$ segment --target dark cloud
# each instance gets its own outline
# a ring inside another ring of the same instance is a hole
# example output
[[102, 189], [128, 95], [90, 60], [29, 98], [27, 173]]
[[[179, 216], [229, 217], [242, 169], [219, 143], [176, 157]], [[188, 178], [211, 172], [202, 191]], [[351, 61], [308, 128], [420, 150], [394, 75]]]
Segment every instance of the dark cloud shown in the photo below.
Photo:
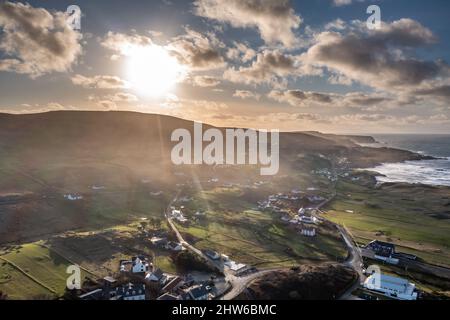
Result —
[[315, 92], [309, 92], [298, 90], [290, 90], [284, 91], [272, 90], [268, 95], [268, 97], [276, 101], [289, 104], [293, 106], [298, 106], [303, 107], [310, 106], [313, 104], [323, 104], [327, 105], [332, 103], [335, 96], [332, 94], [321, 93]]
[[202, 70], [222, 68], [226, 65], [223, 57], [219, 50], [218, 46], [222, 46], [222, 43], [220, 42], [210, 34], [212, 38], [188, 28], [186, 30], [186, 34], [174, 38], [168, 46], [168, 47], [171, 52], [182, 64], [187, 65], [194, 69], [198, 69]]
[[302, 55], [301, 60], [306, 64], [324, 67], [349, 79], [363, 83], [376, 88], [388, 90], [408, 89], [438, 77], [446, 69], [445, 64], [439, 61], [423, 61], [411, 55], [411, 48], [419, 47], [433, 43], [436, 39], [430, 30], [424, 27], [417, 22], [410, 19], [402, 19], [389, 24], [384, 24], [380, 30], [368, 32], [363, 27], [358, 31], [354, 30], [346, 34], [335, 32], [322, 32], [316, 38], [316, 42], [306, 53]]
[[284, 54], [278, 51], [272, 51], [266, 50], [263, 52], [258, 54], [256, 60], [248, 67], [240, 67], [239, 69], [231, 68], [224, 73], [224, 78], [232, 82], [238, 83], [253, 84], [271, 83], [274, 84], [284, 81], [286, 81], [286, 77], [294, 74], [297, 68], [295, 57]]

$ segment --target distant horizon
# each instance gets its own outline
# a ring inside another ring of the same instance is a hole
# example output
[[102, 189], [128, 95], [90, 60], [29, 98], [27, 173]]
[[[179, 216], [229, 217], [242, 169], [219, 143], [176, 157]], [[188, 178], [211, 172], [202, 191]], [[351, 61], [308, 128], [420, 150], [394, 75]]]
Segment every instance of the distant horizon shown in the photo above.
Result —
[[[246, 129], [255, 129], [251, 127], [239, 126], [219, 126], [209, 123], [185, 118], [178, 116], [169, 115], [160, 113], [155, 113], [139, 111], [129, 110], [50, 110], [48, 111], [41, 111], [25, 113], [0, 112], [0, 115], [12, 115], [16, 116], [29, 115], [46, 114], [64, 112], [83, 112], [87, 113], [91, 112], [104, 113], [134, 113], [146, 115], [164, 116], [182, 120], [192, 122], [200, 122], [204, 124], [219, 128], [232, 128], [234, 127]], [[445, 136], [449, 135], [450, 137], [450, 132], [446, 133], [440, 133], [426, 132], [422, 133], [414, 132], [385, 132], [381, 133], [365, 132], [337, 132], [339, 131], [331, 132], [327, 131], [307, 130], [285, 130], [287, 131], [280, 130], [281, 133], [300, 133], [317, 132], [322, 134], [359, 136], [357, 135], [369, 136], [373, 137], [379, 135], [377, 136], [388, 135], [407, 135], [409, 136], [414, 135]], [[272, 128], [256, 128], [256, 130], [270, 129]]]

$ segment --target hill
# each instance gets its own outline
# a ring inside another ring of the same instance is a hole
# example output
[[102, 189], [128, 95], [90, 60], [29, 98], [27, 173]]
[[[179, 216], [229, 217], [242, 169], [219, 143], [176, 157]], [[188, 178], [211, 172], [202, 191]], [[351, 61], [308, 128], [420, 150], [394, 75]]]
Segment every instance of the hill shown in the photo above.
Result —
[[[67, 230], [101, 228], [125, 222], [136, 215], [147, 214], [161, 214], [170, 199], [164, 196], [154, 200], [147, 197], [150, 192], [164, 191], [166, 195], [172, 194], [178, 185], [193, 181], [206, 181], [212, 177], [246, 184], [250, 181], [260, 181], [259, 169], [252, 166], [176, 166], [172, 164], [170, 154], [174, 143], [169, 140], [174, 129], [184, 128], [193, 133], [193, 122], [167, 116], [129, 112], [98, 112], [60, 111], [47, 113], [18, 115], [0, 114], [0, 243], [31, 240], [38, 240], [49, 235]], [[346, 159], [349, 167], [371, 166], [380, 162], [392, 162], [422, 158], [422, 156], [405, 151], [390, 149], [375, 149], [361, 147], [347, 138], [298, 132], [294, 133], [280, 133], [280, 177], [302, 173], [306, 175], [318, 168], [330, 168], [336, 159]], [[83, 196], [83, 201], [69, 201], [62, 196], [68, 194], [75, 194]]]
[[269, 300], [330, 300], [335, 299], [340, 296], [343, 292], [353, 284], [356, 279], [357, 275], [355, 271], [349, 268], [336, 264], [325, 264], [320, 266], [308, 265], [303, 265], [296, 270], [274, 271], [260, 278], [251, 284], [246, 294], [241, 295], [240, 299]]

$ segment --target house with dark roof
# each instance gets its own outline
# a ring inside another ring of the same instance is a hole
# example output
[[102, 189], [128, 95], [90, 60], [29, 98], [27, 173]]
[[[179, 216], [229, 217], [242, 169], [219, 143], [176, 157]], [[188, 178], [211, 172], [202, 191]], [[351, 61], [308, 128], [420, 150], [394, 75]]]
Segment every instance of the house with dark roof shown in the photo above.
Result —
[[394, 244], [376, 240], [370, 242], [364, 249], [371, 251], [373, 254], [373, 259], [374, 259], [386, 262], [395, 265], [399, 263], [399, 259], [395, 256], [395, 246]]
[[208, 290], [207, 286], [201, 285], [202, 286], [198, 286], [188, 291], [189, 297], [193, 300], [209, 300], [210, 295], [210, 291]]
[[145, 285], [143, 284], [135, 284], [129, 283], [129, 284], [117, 287], [116, 290], [116, 299], [119, 300], [145, 300]]
[[183, 250], [183, 248], [182, 244], [177, 242], [171, 241], [166, 244], [166, 249], [171, 251], [178, 252]]
[[217, 260], [221, 257], [220, 256], [217, 252], [212, 250], [207, 249], [202, 252], [211, 259], [213, 260]]
[[155, 282], [159, 282], [162, 285], [166, 282], [167, 278], [166, 276], [161, 269], [157, 269], [153, 272], [151, 272], [146, 275], [145, 279], [149, 281]]

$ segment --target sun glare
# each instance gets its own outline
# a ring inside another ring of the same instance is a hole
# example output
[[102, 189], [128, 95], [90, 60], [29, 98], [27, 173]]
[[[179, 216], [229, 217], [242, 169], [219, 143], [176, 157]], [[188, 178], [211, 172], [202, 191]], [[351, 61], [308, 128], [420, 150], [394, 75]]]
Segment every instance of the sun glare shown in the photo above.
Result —
[[179, 63], [175, 57], [171, 56], [167, 50], [163, 47], [155, 45], [149, 46], [137, 46], [130, 49], [128, 53], [128, 63], [127, 67], [128, 79], [134, 89], [144, 95], [155, 97], [161, 96], [169, 92], [183, 76], [185, 72], [184, 67]]

